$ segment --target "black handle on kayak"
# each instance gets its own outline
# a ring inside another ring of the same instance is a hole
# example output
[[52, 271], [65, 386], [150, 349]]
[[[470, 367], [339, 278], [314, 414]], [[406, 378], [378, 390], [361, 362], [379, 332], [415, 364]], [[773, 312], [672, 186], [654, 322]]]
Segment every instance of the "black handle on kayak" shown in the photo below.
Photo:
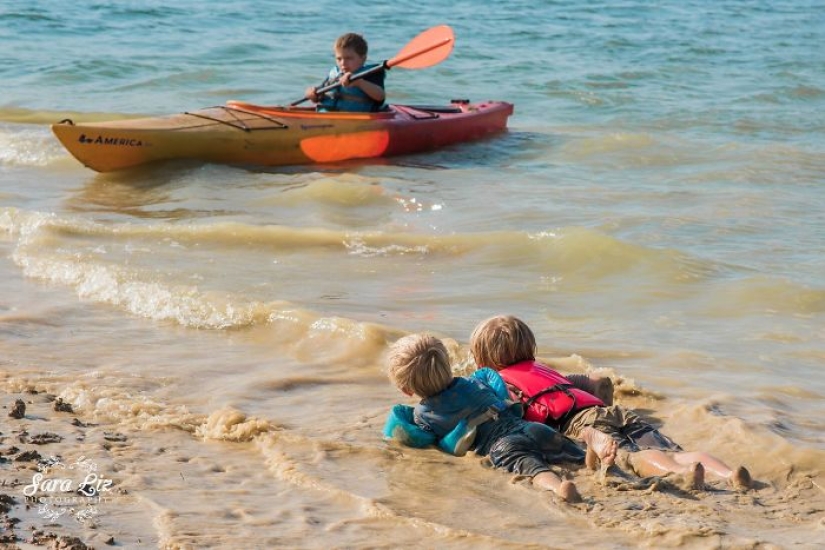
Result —
[[[351, 76], [350, 81], [358, 80], [375, 73], [385, 70], [389, 70], [388, 62], [385, 60], [380, 64], [361, 72]], [[316, 89], [315, 90], [316, 94], [320, 95], [337, 88], [341, 86], [340, 80], [333, 83]], [[289, 106], [296, 106], [308, 100], [310, 98], [305, 97], [301, 99], [293, 102]]]

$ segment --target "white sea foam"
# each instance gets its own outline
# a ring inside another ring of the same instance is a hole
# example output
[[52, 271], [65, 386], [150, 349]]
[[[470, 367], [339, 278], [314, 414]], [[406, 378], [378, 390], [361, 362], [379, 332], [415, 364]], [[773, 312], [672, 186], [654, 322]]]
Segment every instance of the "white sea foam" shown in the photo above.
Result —
[[59, 159], [64, 158], [68, 155], [45, 126], [22, 125], [5, 123], [0, 125], [0, 166], [17, 167], [45, 167]]

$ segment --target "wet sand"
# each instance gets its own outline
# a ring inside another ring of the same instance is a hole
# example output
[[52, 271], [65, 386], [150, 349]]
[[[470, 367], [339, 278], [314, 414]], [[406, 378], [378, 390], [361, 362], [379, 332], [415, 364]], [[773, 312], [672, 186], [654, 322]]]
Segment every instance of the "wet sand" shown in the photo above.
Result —
[[[31, 389], [27, 392], [2, 394], [2, 428], [0, 432], [0, 523], [3, 527], [0, 549], [56, 548], [78, 550], [89, 548], [200, 548], [197, 544], [176, 543], [176, 537], [164, 537], [158, 528], [159, 518], [132, 496], [144, 490], [141, 479], [131, 479], [121, 461], [144, 461], [147, 454], [138, 440], [147, 436], [86, 418], [57, 397]], [[640, 478], [618, 472], [591, 472], [586, 469], [559, 469], [560, 473], [575, 481], [585, 500], [576, 504], [563, 503], [549, 493], [538, 496], [525, 480], [511, 480], [503, 473], [478, 469], [479, 458], [471, 455], [432, 468], [458, 468], [458, 475], [487, 480], [500, 494], [502, 511], [520, 506], [522, 499], [538, 501], [550, 521], [567, 521], [572, 528], [588, 528], [609, 548], [633, 547], [628, 541], [637, 540], [637, 547], [706, 548], [817, 548], [825, 539], [825, 497], [816, 476], [792, 468], [774, 472], [759, 468], [751, 470], [755, 478], [753, 489], [739, 492], [723, 482], [708, 479], [703, 490], [695, 490], [679, 476]], [[398, 519], [407, 518], [405, 530], [418, 531], [418, 542], [404, 541], [403, 547], [463, 547], [458, 536], [444, 540], [442, 534], [423, 535], [414, 518], [428, 519], [416, 493], [409, 493], [410, 502], [405, 503], [404, 489], [380, 501]], [[420, 460], [438, 462], [442, 456], [437, 450], [409, 450], [388, 442], [389, 451], [397, 452], [396, 461], [411, 467], [411, 478]], [[489, 547], [556, 548], [556, 542], [502, 538]], [[641, 404], [646, 398], [617, 379], [616, 392], [618, 402]], [[442, 529], [462, 531], [463, 518], [459, 515], [439, 518]], [[271, 533], [261, 528], [258, 548], [272, 548]], [[155, 454], [162, 454], [164, 436], [148, 436], [156, 439]], [[254, 443], [260, 448], [272, 443], [264, 433]], [[314, 467], [307, 461], [298, 467], [304, 477]], [[341, 547], [392, 548], [383, 543]], [[62, 486], [48, 485], [46, 478], [64, 480]], [[31, 498], [26, 495], [37, 480], [38, 487]], [[442, 492], [439, 499], [463, 498]], [[377, 417], [369, 431], [381, 429]], [[224, 547], [225, 541], [202, 547]], [[517, 521], [529, 524], [533, 518], [523, 517]], [[220, 423], [221, 419], [210, 419], [203, 424]], [[305, 548], [318, 547], [308, 540]], [[518, 518], [518, 512], [510, 509], [510, 515]], [[68, 499], [74, 499], [70, 506], [62, 504]], [[320, 521], [316, 529], [326, 529]], [[193, 437], [185, 432], [176, 436]]]
[[3, 396], [2, 418], [0, 434], [0, 468], [3, 474], [0, 483], [0, 524], [3, 528], [0, 538], [0, 549], [46, 548], [64, 550], [87, 550], [117, 546], [124, 547], [111, 533], [98, 530], [95, 518], [107, 501], [126, 496], [127, 492], [114, 487], [103, 472], [98, 471], [95, 463], [81, 457], [73, 462], [60, 458], [72, 455], [78, 444], [88, 438], [103, 438], [99, 446], [102, 452], [110, 452], [114, 446], [127, 440], [122, 434], [98, 430], [99, 426], [85, 423], [75, 414], [71, 405], [52, 395], [33, 392]]

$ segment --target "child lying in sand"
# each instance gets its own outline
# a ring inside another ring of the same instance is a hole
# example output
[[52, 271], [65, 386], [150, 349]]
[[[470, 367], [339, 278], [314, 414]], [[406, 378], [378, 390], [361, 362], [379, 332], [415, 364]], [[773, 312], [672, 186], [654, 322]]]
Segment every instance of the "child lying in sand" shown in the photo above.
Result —
[[565, 501], [578, 502], [581, 498], [573, 482], [561, 479], [549, 468], [549, 463], [566, 462], [581, 464], [586, 453], [574, 443], [547, 425], [523, 420], [520, 406], [507, 401], [507, 390], [501, 378], [492, 369], [481, 369], [470, 377], [454, 377], [446, 348], [440, 340], [430, 335], [410, 335], [397, 341], [390, 349], [388, 376], [399, 390], [408, 395], [423, 398], [415, 408], [402, 405], [395, 405], [384, 429], [385, 436], [394, 437], [411, 446], [422, 447], [435, 443], [446, 451], [461, 457], [469, 448], [482, 456], [488, 456], [493, 466], [530, 478], [535, 487], [552, 491]]
[[545, 423], [557, 429], [567, 436], [584, 442], [589, 450], [587, 464], [589, 468], [595, 469], [598, 458], [604, 468], [614, 463], [618, 457], [638, 475], [643, 477], [675, 473], [686, 475], [691, 488], [700, 489], [704, 486], [704, 474], [708, 472], [726, 480], [736, 489], [748, 489], [752, 482], [748, 470], [741, 466], [734, 470], [717, 458], [706, 452], [687, 452], [633, 412], [618, 406], [608, 406], [599, 398], [573, 386], [567, 378], [535, 360], [537, 346], [533, 333], [524, 322], [512, 316], [496, 316], [480, 323], [471, 334], [470, 348], [477, 366], [494, 368], [501, 375], [513, 395], [519, 399], [525, 407], [525, 419]]

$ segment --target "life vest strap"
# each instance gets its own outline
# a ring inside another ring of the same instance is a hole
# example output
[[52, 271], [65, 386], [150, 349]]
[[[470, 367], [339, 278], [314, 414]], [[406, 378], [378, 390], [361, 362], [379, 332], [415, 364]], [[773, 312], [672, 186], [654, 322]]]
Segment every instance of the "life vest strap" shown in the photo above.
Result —
[[530, 396], [517, 387], [508, 383], [507, 386], [519, 399], [523, 404], [526, 412], [541, 396], [551, 393], [560, 392], [564, 393], [573, 401], [567, 412], [561, 416], [558, 420], [554, 419], [554, 423], [563, 424], [575, 409], [576, 397], [569, 389], [575, 387], [573, 384], [561, 383], [550, 386], [541, 390]]

